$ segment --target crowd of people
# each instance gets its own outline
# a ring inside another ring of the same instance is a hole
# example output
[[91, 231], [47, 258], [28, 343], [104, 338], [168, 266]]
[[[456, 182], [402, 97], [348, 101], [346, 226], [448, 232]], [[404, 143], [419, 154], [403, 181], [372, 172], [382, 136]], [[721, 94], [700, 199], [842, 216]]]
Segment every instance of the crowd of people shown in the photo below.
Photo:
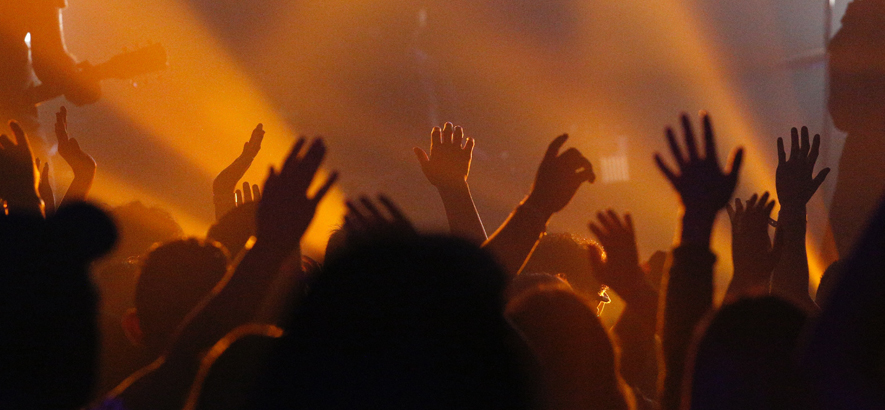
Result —
[[[806, 204], [826, 179], [829, 168], [814, 172], [821, 139], [804, 128], [792, 130], [788, 147], [778, 138], [777, 197], [780, 209], [776, 223], [771, 217], [776, 201], [769, 192], [732, 200], [745, 151], [736, 148], [726, 168], [721, 166], [710, 116], [700, 113], [701, 133], [684, 114], [679, 132], [666, 129], [671, 154], [654, 158], [682, 201], [680, 238], [663, 263], [639, 260], [632, 217], [609, 209], [587, 217], [596, 242], [575, 234], [546, 235], [547, 220], [565, 207], [580, 188], [595, 181], [593, 166], [578, 149], [566, 148], [567, 134], [553, 139], [542, 158], [529, 194], [489, 237], [473, 202], [467, 180], [475, 141], [450, 123], [432, 129], [430, 151], [414, 148], [422, 172], [439, 193], [451, 228], [448, 234], [419, 233], [391, 198], [362, 196], [346, 203], [348, 212], [340, 229], [331, 235], [322, 264], [300, 254], [299, 243], [326, 192], [337, 182], [337, 172], [314, 182], [327, 150], [322, 138], [298, 139], [280, 170], [272, 170], [263, 186], [240, 182], [259, 150], [265, 131], [259, 123], [239, 155], [212, 184], [217, 221], [203, 238], [184, 237], [174, 220], [161, 210], [134, 203], [104, 210], [87, 202], [97, 164], [66, 131], [67, 111], [58, 112], [55, 130], [60, 154], [76, 175], [58, 204], [23, 130], [11, 121], [12, 138], [0, 136], [0, 193], [7, 212], [0, 220], [3, 262], [0, 346], [0, 399], [3, 408], [182, 409], [354, 408], [696, 409], [883, 408], [884, 284], [878, 264], [885, 263], [885, 206], [878, 212], [856, 252], [829, 269], [816, 299], [810, 298], [806, 234]], [[734, 272], [723, 307], [714, 306], [712, 236], [715, 216], [725, 208], [731, 220]], [[615, 326], [606, 330], [597, 316], [611, 291], [628, 304]]]
[[[183, 409], [632, 409], [885, 409], [885, 203], [873, 210], [857, 238], [826, 271], [813, 298], [809, 290], [809, 266], [806, 248], [807, 203], [827, 179], [830, 168], [815, 170], [822, 141], [805, 127], [793, 128], [788, 138], [777, 138], [776, 190], [733, 199], [746, 155], [764, 155], [735, 148], [724, 167], [717, 153], [717, 139], [709, 114], [681, 115], [679, 126], [665, 129], [669, 152], [653, 158], [682, 201], [678, 236], [672, 249], [640, 261], [632, 215], [609, 208], [587, 215], [588, 225], [566, 234], [547, 234], [548, 220], [567, 206], [577, 191], [596, 180], [592, 163], [561, 134], [542, 153], [530, 191], [499, 228], [489, 235], [473, 201], [468, 180], [475, 140], [450, 122], [432, 129], [429, 150], [414, 148], [418, 169], [438, 192], [450, 227], [447, 233], [419, 232], [392, 198], [383, 195], [352, 198], [339, 230], [331, 233], [322, 263], [301, 254], [300, 243], [321, 202], [338, 179], [338, 172], [318, 172], [328, 151], [323, 138], [298, 138], [280, 169], [272, 169], [262, 185], [241, 181], [261, 148], [265, 128], [258, 123], [237, 158], [215, 178], [212, 189], [216, 220], [203, 237], [185, 237], [172, 215], [136, 201], [112, 208], [89, 203], [97, 163], [67, 132], [67, 110], [57, 112], [54, 132], [59, 155], [73, 169], [74, 179], [59, 198], [48, 181], [49, 164], [37, 158], [24, 128], [12, 120], [0, 140], [0, 409], [178, 410]], [[879, 92], [869, 72], [858, 73], [845, 59], [848, 33], [831, 46], [835, 83], [830, 108], [840, 127], [856, 134], [873, 135], [885, 131], [885, 98], [853, 98]], [[725, 209], [731, 222], [733, 273], [722, 306], [713, 302], [715, 256], [710, 247], [716, 216]], [[598, 317], [611, 291], [627, 304], [612, 328], [605, 327]], [[881, 158], [854, 165], [883, 171]]]

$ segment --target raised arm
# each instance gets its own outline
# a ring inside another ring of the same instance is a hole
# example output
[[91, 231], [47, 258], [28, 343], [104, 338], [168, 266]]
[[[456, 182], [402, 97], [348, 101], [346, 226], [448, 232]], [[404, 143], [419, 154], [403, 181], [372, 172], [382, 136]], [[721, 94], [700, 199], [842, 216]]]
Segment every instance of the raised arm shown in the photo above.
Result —
[[434, 127], [431, 134], [431, 143], [429, 156], [422, 148], [415, 147], [414, 150], [425, 176], [431, 184], [437, 188], [445, 209], [451, 233], [481, 243], [487, 239], [486, 232], [472, 198], [467, 181], [475, 141], [471, 138], [465, 138], [462, 127], [455, 127], [450, 123], [446, 123], [442, 129]]
[[778, 236], [773, 247], [768, 231], [770, 216], [775, 204], [773, 200], [769, 201], [769, 193], [765, 192], [761, 197], [755, 194], [750, 197], [744, 205], [737, 197], [733, 208], [729, 203], [727, 209], [732, 229], [732, 256], [734, 267], [734, 273], [726, 294], [726, 301], [733, 301], [744, 296], [765, 295], [769, 294], [772, 271], [779, 260], [783, 241]]
[[256, 212], [256, 239], [254, 245], [243, 257], [232, 273], [213, 291], [213, 295], [200, 311], [185, 321], [184, 327], [172, 348], [193, 352], [208, 347], [232, 329], [253, 319], [278, 276], [281, 268], [289, 258], [300, 262], [299, 243], [313, 218], [318, 204], [337, 179], [337, 174], [333, 173], [313, 195], [308, 194], [308, 188], [311, 184], [325, 155], [326, 149], [321, 138], [316, 139], [304, 154], [300, 153], [306, 141], [302, 137], [295, 145], [278, 174], [272, 167]]
[[238, 198], [242, 198], [251, 193], [248, 191], [257, 191], [257, 186], [251, 190], [245, 185], [240, 197], [236, 196], [235, 192], [237, 184], [241, 178], [245, 175], [259, 151], [265, 132], [262, 124], [258, 124], [251, 134], [250, 140], [245, 143], [242, 152], [230, 165], [220, 172], [213, 182], [213, 198], [216, 220], [219, 219], [232, 209], [236, 207]]
[[654, 155], [658, 166], [679, 194], [683, 213], [679, 246], [673, 251], [673, 261], [667, 280], [662, 342], [665, 358], [666, 371], [661, 398], [661, 409], [675, 410], [680, 407], [680, 396], [686, 355], [694, 329], [705, 313], [711, 308], [713, 300], [713, 267], [716, 257], [710, 250], [710, 243], [714, 221], [717, 214], [728, 202], [735, 188], [744, 150], [738, 149], [734, 154], [730, 171], [725, 172], [720, 168], [712, 127], [708, 116], [702, 112], [705, 147], [705, 156], [700, 157], [691, 123], [687, 115], [682, 114], [682, 124], [685, 136], [686, 153], [679, 147], [672, 129], [668, 128], [666, 134], [677, 168], [677, 172], [668, 167], [659, 154]]
[[594, 274], [600, 282], [608, 286], [626, 301], [627, 305], [613, 329], [620, 345], [620, 367], [621, 375], [640, 397], [638, 399], [656, 399], [657, 367], [656, 323], [658, 306], [658, 292], [647, 279], [644, 272], [639, 265], [639, 259], [632, 217], [628, 212], [622, 219], [612, 210], [597, 213], [597, 222], [590, 221], [589, 228], [599, 240], [603, 247], [606, 257], [604, 261], [596, 255], [590, 254]]
[[38, 186], [39, 177], [30, 146], [25, 134], [17, 122], [11, 121], [9, 125], [15, 138], [14, 143], [6, 134], [0, 135], [0, 197], [6, 204], [7, 212], [12, 213], [16, 212], [43, 216], [44, 207], [43, 202], [38, 193]]
[[67, 110], [63, 105], [56, 115], [55, 132], [58, 144], [58, 152], [62, 157], [71, 167], [74, 173], [74, 177], [59, 206], [64, 206], [74, 202], [85, 201], [92, 186], [95, 176], [97, 167], [94, 158], [82, 150], [78, 142], [75, 138], [70, 138], [67, 131]]
[[551, 142], [539, 167], [530, 193], [501, 226], [483, 245], [496, 255], [499, 261], [510, 275], [515, 276], [519, 273], [546, 227], [550, 217], [565, 207], [585, 180], [592, 183], [595, 179], [591, 163], [576, 148], [570, 148], [559, 155], [559, 151], [569, 136], [564, 134], [558, 137]]
[[805, 242], [806, 230], [806, 204], [824, 181], [830, 170], [826, 167], [813, 177], [813, 172], [819, 151], [820, 137], [816, 134], [810, 144], [808, 127], [802, 127], [800, 140], [799, 131], [793, 127], [791, 131], [791, 139], [790, 158], [786, 157], [782, 138], [778, 138], [778, 165], [776, 173], [776, 183], [778, 198], [781, 204], [778, 220], [778, 231], [782, 231], [784, 243], [783, 255], [774, 270], [772, 281], [772, 293], [790, 300], [807, 311], [813, 312], [819, 310], [809, 295], [809, 272]]

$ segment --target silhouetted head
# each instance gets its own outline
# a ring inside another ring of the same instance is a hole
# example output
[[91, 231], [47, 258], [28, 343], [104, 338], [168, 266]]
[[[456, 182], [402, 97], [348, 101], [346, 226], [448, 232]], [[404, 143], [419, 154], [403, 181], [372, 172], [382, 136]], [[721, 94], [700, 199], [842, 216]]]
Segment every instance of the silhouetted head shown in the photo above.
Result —
[[87, 403], [94, 387], [98, 346], [97, 317], [97, 296], [89, 278], [89, 264], [113, 247], [116, 236], [113, 220], [100, 209], [83, 202], [64, 207], [47, 219], [26, 215], [0, 215], [0, 300], [0, 404], [4, 408], [79, 408]]
[[615, 352], [607, 333], [596, 316], [595, 303], [564, 288], [547, 288], [527, 292], [509, 303], [507, 307], [507, 316], [525, 339], [538, 359], [541, 369], [546, 408], [576, 408], [629, 409], [616, 366]]
[[522, 273], [512, 279], [507, 288], [505, 293], [507, 301], [518, 297], [524, 293], [544, 288], [560, 288], [572, 290], [572, 288], [568, 282], [564, 280], [561, 276], [544, 273]]
[[563, 274], [567, 282], [579, 293], [588, 298], [607, 301], [599, 295], [604, 289], [603, 285], [593, 277], [587, 249], [592, 247], [602, 252], [599, 244], [591, 240], [567, 233], [562, 234], [546, 234], [542, 236], [522, 271], [526, 273], [538, 273]]
[[732, 304], [722, 307], [711, 320], [696, 345], [693, 363], [694, 372], [690, 382], [691, 393], [682, 397], [691, 399], [691, 409], [761, 409], [800, 409], [807, 408], [795, 357], [798, 339], [806, 321], [805, 314], [788, 302], [774, 297], [744, 298]]
[[164, 349], [187, 314], [206, 297], [224, 276], [227, 270], [229, 259], [224, 249], [218, 243], [193, 238], [169, 242], [157, 246], [148, 253], [141, 268], [135, 292], [135, 312], [129, 312], [124, 320], [124, 325], [129, 335], [158, 353]]
[[524, 347], [502, 315], [505, 275], [490, 255], [469, 242], [451, 237], [408, 235], [358, 241], [327, 257], [322, 274], [316, 277], [271, 362], [272, 367], [254, 401], [254, 408], [411, 408], [448, 409], [455, 408], [520, 409], [529, 406], [529, 392], [519, 348]]
[[207, 234], [207, 238], [221, 243], [228, 251], [233, 259], [240, 253], [251, 236], [255, 235], [256, 228], [255, 221], [255, 212], [258, 202], [250, 202], [235, 208], [230, 211], [214, 224], [210, 228]]
[[835, 124], [838, 128], [850, 133], [862, 131], [885, 132], [885, 0], [855, 0], [850, 3], [842, 21], [842, 26], [827, 46], [830, 65], [830, 85], [829, 108]]
[[183, 231], [181, 227], [168, 212], [158, 207], [148, 207], [137, 200], [114, 208], [110, 211], [116, 222], [120, 233], [120, 241], [113, 254], [112, 259], [124, 260], [128, 258], [142, 255], [155, 244], [183, 238]]

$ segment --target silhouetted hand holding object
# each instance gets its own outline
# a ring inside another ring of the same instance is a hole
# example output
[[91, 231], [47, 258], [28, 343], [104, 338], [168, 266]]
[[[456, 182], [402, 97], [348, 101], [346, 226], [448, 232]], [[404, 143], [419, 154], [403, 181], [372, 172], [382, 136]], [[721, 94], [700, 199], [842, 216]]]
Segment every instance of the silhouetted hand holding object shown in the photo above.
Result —
[[647, 280], [644, 273], [639, 265], [638, 251], [632, 219], [629, 213], [625, 214], [623, 222], [613, 210], [609, 209], [605, 213], [601, 212], [596, 213], [598, 222], [589, 221], [588, 227], [599, 240], [603, 247], [606, 257], [604, 261], [594, 255], [590, 255], [590, 260], [593, 267], [593, 272], [602, 283], [610, 287], [629, 303], [639, 303], [642, 298], [657, 293]]
[[10, 121], [9, 125], [15, 138], [14, 143], [6, 134], [0, 135], [0, 198], [5, 201], [10, 211], [14, 209], [23, 211], [43, 214], [43, 204], [38, 194], [37, 186], [39, 177], [30, 146], [24, 132], [16, 122]]
[[467, 180], [469, 172], [473, 149], [475, 144], [473, 139], [464, 137], [464, 133], [462, 127], [455, 127], [450, 123], [446, 123], [443, 129], [434, 126], [431, 136], [430, 156], [422, 149], [417, 147], [413, 149], [421, 166], [422, 171], [430, 183], [438, 187], [452, 187]]
[[45, 209], [45, 213], [47, 216], [55, 213], [55, 200], [53, 191], [49, 179], [49, 163], [47, 162], [41, 165], [41, 160], [37, 157], [35, 160], [37, 169], [40, 170], [40, 179], [38, 185], [38, 192], [41, 198], [44, 202]]
[[769, 290], [772, 271], [780, 258], [783, 241], [777, 236], [773, 246], [768, 231], [770, 216], [775, 204], [774, 200], [769, 201], [769, 193], [765, 192], [761, 197], [755, 194], [750, 197], [744, 205], [738, 197], [734, 200], [735, 205], [728, 204], [727, 209], [732, 229], [732, 254], [734, 266], [734, 274], [727, 293], [728, 298], [735, 298], [749, 294], [767, 294]]
[[568, 138], [568, 134], [563, 134], [551, 142], [539, 167], [536, 176], [531, 192], [525, 201], [524, 205], [548, 218], [565, 207], [575, 194], [582, 183], [587, 182], [592, 183], [596, 180], [592, 165], [576, 148], [570, 148], [559, 155], [559, 151]]
[[96, 169], [96, 162], [91, 156], [82, 150], [77, 140], [69, 137], [67, 129], [67, 110], [63, 105], [56, 114], [55, 133], [58, 144], [58, 152], [62, 157], [71, 167], [74, 174], [74, 179], [65, 194], [59, 206], [64, 206], [73, 202], [82, 201], [86, 200], [95, 177]]
[[262, 124], [258, 124], [253, 131], [249, 140], [244, 145], [242, 153], [227, 167], [219, 173], [213, 182], [213, 191], [216, 219], [220, 219], [221, 217], [240, 203], [244, 203], [246, 195], [252, 194], [254, 199], [254, 193], [257, 189], [254, 186], [249, 194], [245, 193], [250, 189], [244, 188], [238, 200], [235, 192], [237, 183], [242, 179], [260, 150], [262, 141], [265, 134]]
[[825, 168], [813, 177], [814, 167], [819, 154], [820, 136], [815, 134], [812, 144], [809, 144], [809, 133], [808, 128], [803, 126], [801, 130], [801, 143], [798, 129], [791, 128], [791, 146], [789, 159], [786, 155], [782, 138], [778, 138], [778, 165], [776, 173], [776, 184], [778, 197], [782, 207], [791, 210], [804, 206], [810, 199], [824, 181], [831, 168]]
[[378, 195], [377, 201], [386, 210], [386, 215], [379, 208], [369, 197], [361, 196], [358, 202], [346, 201], [348, 212], [345, 217], [345, 223], [344, 227], [349, 237], [353, 235], [371, 237], [375, 235], [406, 235], [415, 233], [413, 226], [396, 204], [384, 195]]
[[684, 113], [681, 117], [687, 154], [683, 153], [671, 128], [667, 127], [666, 136], [677, 167], [676, 172], [666, 165], [660, 154], [654, 154], [658, 166], [679, 194], [685, 213], [683, 219], [683, 243], [687, 241], [709, 246], [709, 238], [716, 213], [726, 205], [735, 189], [743, 155], [743, 148], [738, 148], [734, 153], [727, 173], [720, 166], [712, 127], [709, 117], [706, 113], [702, 113], [705, 146], [704, 157], [700, 157], [690, 119]]
[[325, 155], [326, 149], [321, 138], [315, 139], [304, 154], [300, 153], [306, 141], [304, 138], [299, 138], [279, 172], [272, 168], [264, 187], [256, 214], [256, 240], [269, 242], [289, 250], [294, 249], [307, 229], [316, 212], [317, 205], [338, 178], [337, 173], [332, 173], [313, 195], [308, 195], [308, 188], [314, 178]]
[[249, 182], [244, 182], [242, 186], [242, 190], [238, 189], [235, 192], [235, 203], [237, 207], [244, 205], [248, 203], [260, 201], [261, 195], [259, 186], [256, 184], [250, 186]]

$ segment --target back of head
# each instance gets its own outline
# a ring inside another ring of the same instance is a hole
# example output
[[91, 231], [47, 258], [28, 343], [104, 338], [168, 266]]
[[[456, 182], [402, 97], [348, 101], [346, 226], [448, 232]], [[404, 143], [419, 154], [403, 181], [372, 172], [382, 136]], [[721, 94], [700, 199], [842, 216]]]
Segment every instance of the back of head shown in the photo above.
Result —
[[354, 242], [327, 259], [324, 272], [310, 285], [311, 290], [296, 313], [281, 348], [271, 360], [273, 366], [254, 402], [256, 408], [524, 408], [528, 405], [528, 394], [517, 349], [518, 339], [503, 317], [502, 296], [505, 277], [490, 255], [466, 241], [450, 237], [407, 235]]
[[225, 246], [232, 258], [235, 258], [243, 249], [251, 236], [254, 236], [256, 228], [255, 221], [255, 213], [258, 202], [250, 202], [234, 208], [214, 224], [210, 228], [206, 237], [220, 243]]
[[777, 409], [806, 408], [802, 393], [800, 376], [796, 366], [795, 350], [806, 319], [805, 314], [789, 303], [774, 297], [745, 298], [721, 308], [712, 319], [697, 344], [694, 357], [690, 397], [692, 409]]
[[120, 235], [120, 241], [113, 254], [113, 259], [124, 260], [131, 257], [142, 255], [155, 244], [183, 238], [183, 231], [181, 227], [167, 211], [157, 207], [148, 207], [137, 200], [114, 208], [110, 211], [118, 226]]
[[540, 363], [548, 408], [628, 409], [628, 405], [617, 373], [614, 349], [607, 333], [599, 321], [591, 301], [581, 297], [566, 289], [555, 287], [549, 287], [524, 294], [508, 304], [507, 316], [526, 340]]
[[227, 270], [229, 259], [223, 248], [217, 243], [191, 238], [169, 242], [158, 246], [148, 253], [141, 268], [135, 292], [135, 305], [138, 313], [139, 325], [144, 336], [145, 344], [154, 349], [163, 349], [186, 315], [202, 300], [206, 297], [224, 276]]
[[546, 234], [541, 238], [521, 272], [533, 273], [564, 274], [567, 281], [577, 292], [589, 298], [596, 297], [604, 287], [591, 275], [591, 266], [589, 258], [588, 248], [593, 247], [601, 250], [600, 246], [594, 241], [571, 234], [564, 233], [560, 234]]
[[112, 247], [116, 238], [116, 230], [110, 217], [99, 209], [85, 202], [62, 207], [56, 214], [46, 219], [29, 215], [0, 215], [0, 294], [0, 404], [4, 408], [78, 408], [86, 403], [94, 386], [98, 335], [96, 330], [97, 296], [89, 278], [89, 264]]

